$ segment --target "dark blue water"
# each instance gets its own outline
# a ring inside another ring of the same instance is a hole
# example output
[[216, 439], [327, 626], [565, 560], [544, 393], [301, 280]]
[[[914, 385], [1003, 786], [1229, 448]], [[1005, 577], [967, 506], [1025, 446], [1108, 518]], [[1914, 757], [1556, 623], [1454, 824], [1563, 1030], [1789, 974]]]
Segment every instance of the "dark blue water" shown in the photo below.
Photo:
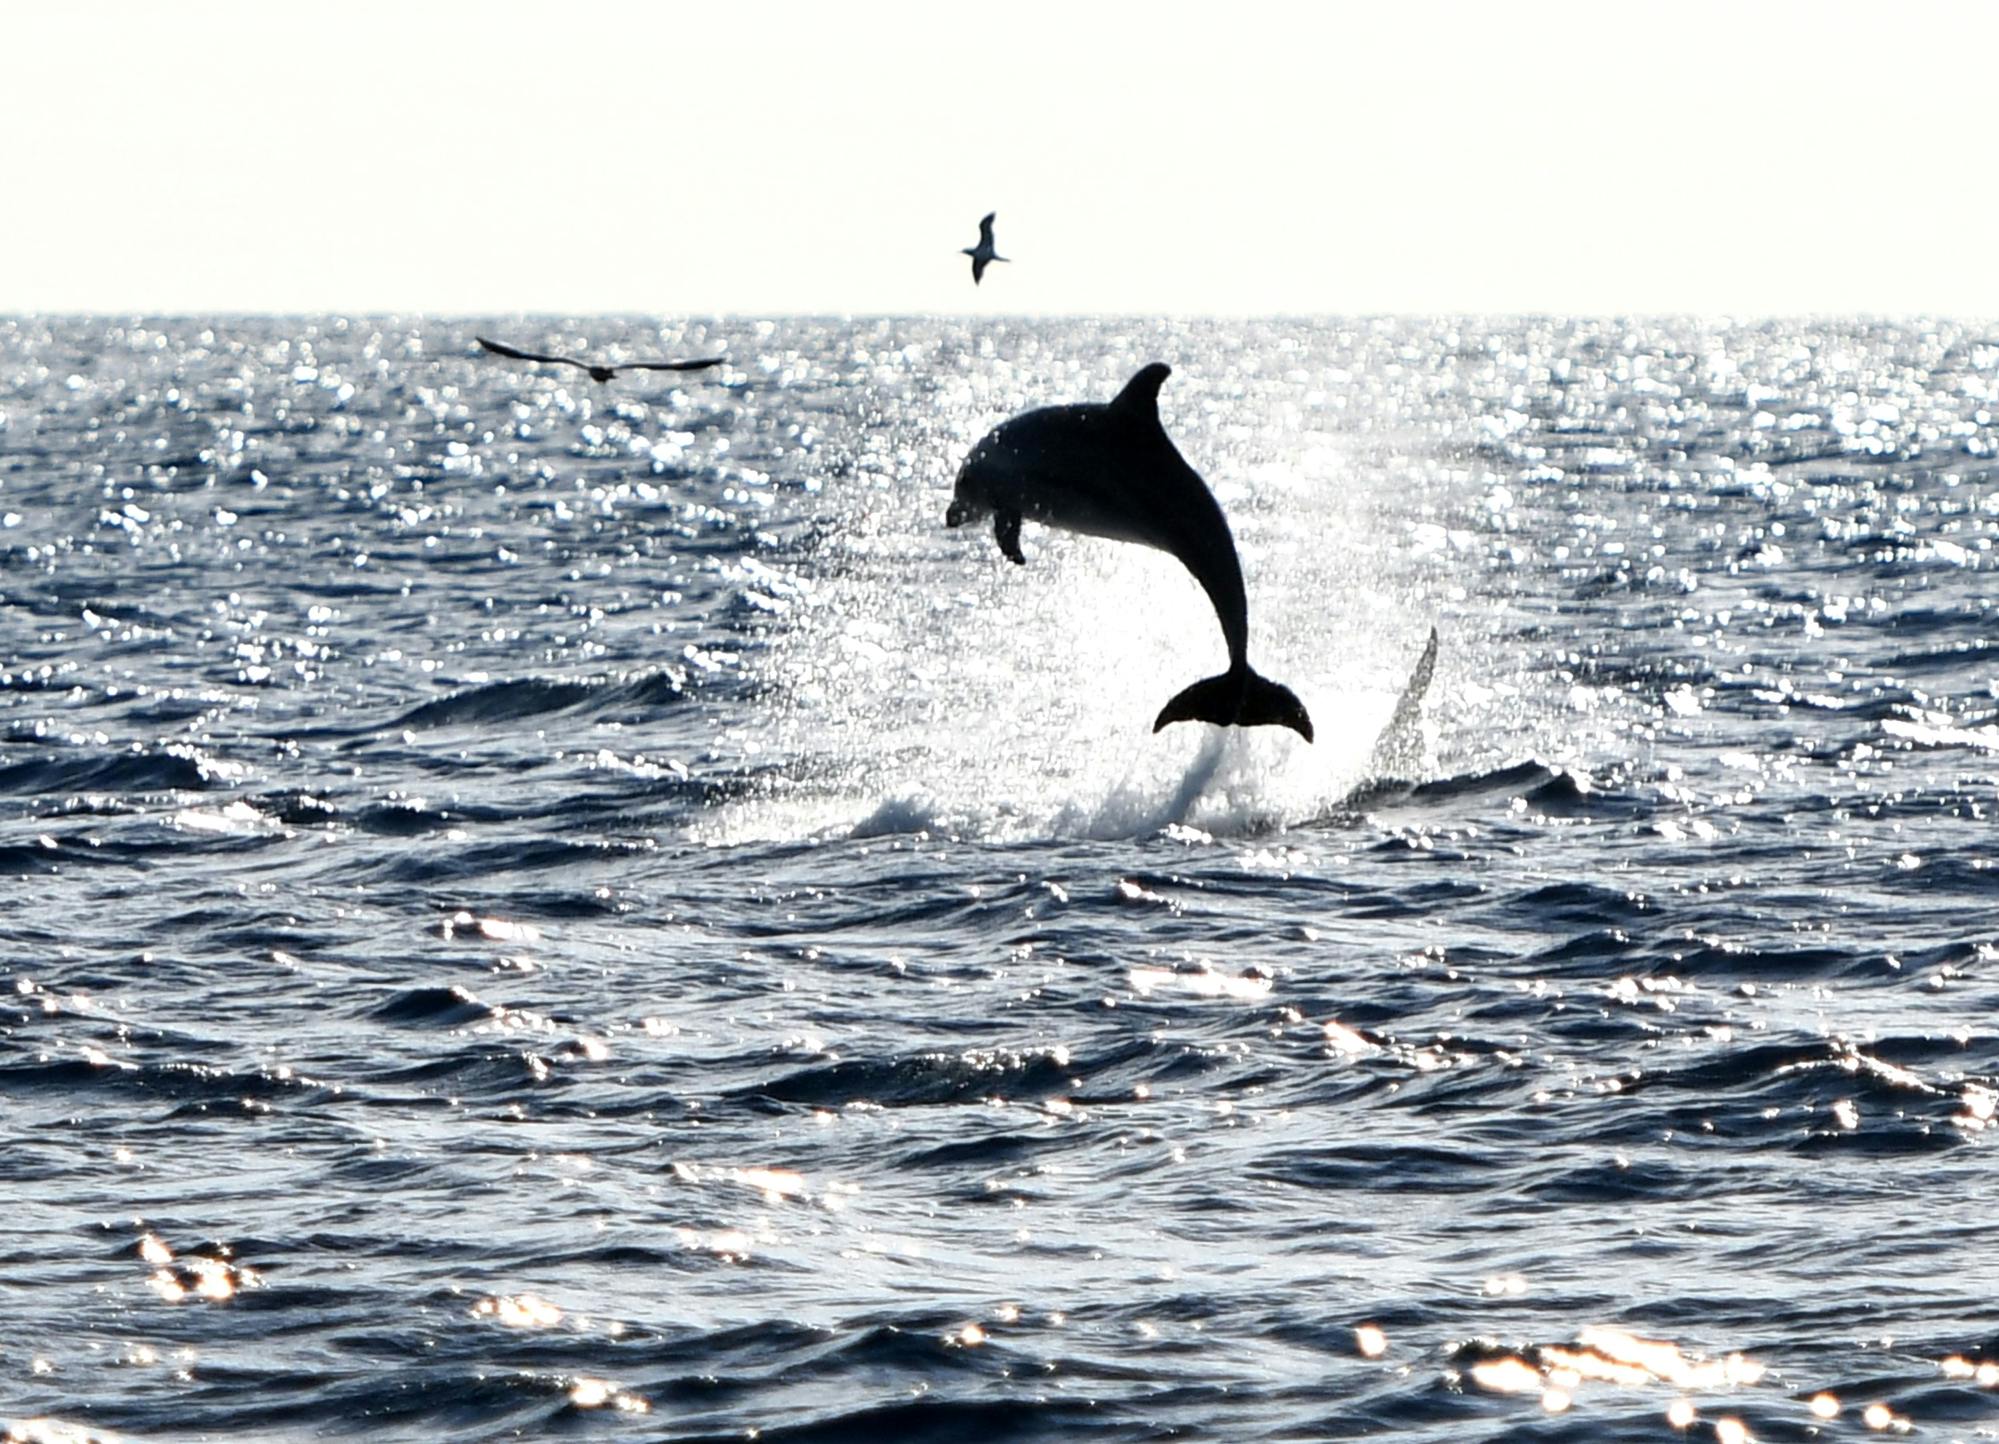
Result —
[[[16, 1439], [1547, 1439], [1993, 1437], [1999, 1430], [1999, 610], [1999, 334], [1956, 323], [903, 321], [535, 324], [268, 318], [0, 323], [0, 1298], [0, 1411]], [[983, 430], [1028, 405], [1106, 398], [1147, 360], [1171, 363], [1161, 414], [1232, 516], [1249, 580], [1252, 660], [1305, 698], [1320, 737], [1148, 727], [1165, 698], [1222, 665], [1221, 634], [1194, 583], [1163, 555], [1027, 528], [1027, 567], [941, 522], [956, 465]], [[481, 356], [473, 332], [626, 356], [728, 349], [718, 372], [591, 382]], [[1393, 721], [1433, 625], [1440, 647], [1420, 708]]]

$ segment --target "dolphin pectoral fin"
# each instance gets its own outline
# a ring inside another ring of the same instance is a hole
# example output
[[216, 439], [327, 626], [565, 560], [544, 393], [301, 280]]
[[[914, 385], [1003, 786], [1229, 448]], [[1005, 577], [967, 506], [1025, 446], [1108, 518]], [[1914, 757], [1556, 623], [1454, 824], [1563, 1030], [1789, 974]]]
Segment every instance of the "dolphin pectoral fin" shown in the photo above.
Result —
[[1021, 513], [1002, 509], [995, 511], [995, 536], [1002, 553], [1014, 563], [1024, 565], [1026, 560], [1020, 548]]

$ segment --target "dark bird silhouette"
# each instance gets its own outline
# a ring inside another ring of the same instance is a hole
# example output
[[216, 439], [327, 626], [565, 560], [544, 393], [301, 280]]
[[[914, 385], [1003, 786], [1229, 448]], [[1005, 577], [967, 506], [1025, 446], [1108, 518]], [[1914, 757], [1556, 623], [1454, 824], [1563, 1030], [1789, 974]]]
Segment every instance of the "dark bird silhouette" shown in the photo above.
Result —
[[568, 357], [529, 352], [483, 337], [475, 337], [481, 347], [493, 354], [512, 359], [547, 364], [569, 365], [584, 370], [598, 383], [608, 382], [622, 370], [689, 371], [705, 369], [721, 364], [726, 359], [721, 356], [682, 360], [620, 363], [616, 365], [599, 365]]
[[976, 247], [962, 249], [960, 253], [972, 257], [972, 273], [975, 284], [979, 283], [988, 264], [995, 261], [1006, 262], [1010, 259], [996, 254], [993, 230], [996, 212], [986, 214], [980, 223], [980, 239]]

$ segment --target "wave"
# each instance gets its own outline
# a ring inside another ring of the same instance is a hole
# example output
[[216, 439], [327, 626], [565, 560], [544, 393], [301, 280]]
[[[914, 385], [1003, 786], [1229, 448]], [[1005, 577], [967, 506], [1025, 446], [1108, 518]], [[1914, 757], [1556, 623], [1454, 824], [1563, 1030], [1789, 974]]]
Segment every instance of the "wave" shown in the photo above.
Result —
[[481, 684], [411, 708], [386, 725], [390, 731], [427, 731], [461, 727], [490, 727], [552, 713], [574, 711], [597, 718], [644, 717], [688, 699], [686, 676], [667, 670], [655, 670], [627, 678], [574, 681], [526, 678]]
[[0, 766], [0, 795], [35, 796], [70, 793], [164, 794], [205, 791], [225, 785], [212, 762], [196, 749], [171, 745], [163, 747], [136, 746], [113, 752], [70, 748]]

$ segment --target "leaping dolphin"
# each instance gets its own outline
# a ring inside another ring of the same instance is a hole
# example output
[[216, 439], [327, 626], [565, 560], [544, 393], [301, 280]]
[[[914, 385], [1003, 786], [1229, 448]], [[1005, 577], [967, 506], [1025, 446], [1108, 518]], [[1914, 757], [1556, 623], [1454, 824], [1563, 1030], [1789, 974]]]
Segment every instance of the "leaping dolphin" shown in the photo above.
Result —
[[1072, 531], [1150, 546], [1176, 557], [1203, 587], [1215, 609], [1230, 653], [1229, 671], [1192, 684], [1170, 700], [1155, 720], [1154, 732], [1175, 721], [1200, 720], [1223, 726], [1284, 725], [1312, 741], [1313, 728], [1305, 708], [1289, 689], [1255, 673], [1246, 661], [1246, 594], [1237, 552], [1226, 519], [1202, 478], [1185, 462], [1161, 426], [1157, 395], [1171, 368], [1156, 362], [1141, 369], [1112, 401], [1041, 408], [1006, 420], [977, 443], [960, 469], [945, 522], [952, 528], [993, 516], [997, 545], [1012, 562], [1025, 564], [1019, 541], [1023, 518]]

